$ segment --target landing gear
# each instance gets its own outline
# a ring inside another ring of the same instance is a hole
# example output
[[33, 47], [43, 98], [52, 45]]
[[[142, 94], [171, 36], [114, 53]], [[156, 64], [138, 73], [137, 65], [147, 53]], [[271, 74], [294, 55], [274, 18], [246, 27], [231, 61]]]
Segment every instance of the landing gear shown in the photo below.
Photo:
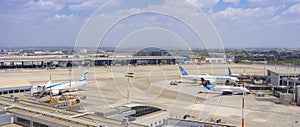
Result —
[[171, 81], [170, 84], [171, 85], [177, 85], [179, 84], [175, 81]]
[[193, 82], [195, 85], [197, 83], [197, 79], [194, 79]]
[[225, 84], [227, 87], [230, 83], [230, 81], [228, 80], [226, 80]]

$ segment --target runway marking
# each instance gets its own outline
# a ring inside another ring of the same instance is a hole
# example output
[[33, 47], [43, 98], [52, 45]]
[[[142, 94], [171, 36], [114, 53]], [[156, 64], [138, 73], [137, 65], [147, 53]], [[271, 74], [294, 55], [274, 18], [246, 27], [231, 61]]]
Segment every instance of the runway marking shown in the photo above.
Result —
[[256, 122], [261, 122], [262, 123], [268, 121], [264, 119], [254, 119], [251, 121]]
[[201, 104], [201, 101], [197, 100], [195, 100], [194, 104]]

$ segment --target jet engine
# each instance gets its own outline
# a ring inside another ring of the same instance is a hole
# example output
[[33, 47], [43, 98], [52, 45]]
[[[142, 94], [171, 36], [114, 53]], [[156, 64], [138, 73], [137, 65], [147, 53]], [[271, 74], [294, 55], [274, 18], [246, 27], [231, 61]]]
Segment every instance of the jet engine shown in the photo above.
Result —
[[51, 90], [50, 94], [52, 95], [50, 96], [58, 95], [59, 94], [59, 90]]

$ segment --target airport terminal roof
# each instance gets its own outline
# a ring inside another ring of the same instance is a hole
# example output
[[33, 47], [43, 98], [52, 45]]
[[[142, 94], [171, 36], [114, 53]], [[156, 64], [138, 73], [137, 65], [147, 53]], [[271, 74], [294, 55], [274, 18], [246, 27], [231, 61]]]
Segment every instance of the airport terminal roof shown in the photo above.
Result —
[[1, 79], [0, 77], [0, 88], [16, 87], [27, 86], [31, 86], [31, 84], [28, 80], [22, 79]]
[[9, 124], [2, 126], [3, 127], [22, 127], [22, 126], [14, 124]]
[[268, 68], [268, 71], [279, 74], [281, 76], [294, 76], [294, 75], [298, 76], [300, 74], [296, 72], [297, 73], [294, 73], [294, 69], [290, 69], [288, 73], [287, 70], [269, 70]]
[[183, 57], [179, 56], [111, 56], [109, 57], [95, 57], [77, 58], [2, 58], [1, 57], [0, 62], [31, 62], [48, 61], [75, 61], [92, 60], [139, 60], [144, 59], [142, 60], [159, 59], [184, 59]]

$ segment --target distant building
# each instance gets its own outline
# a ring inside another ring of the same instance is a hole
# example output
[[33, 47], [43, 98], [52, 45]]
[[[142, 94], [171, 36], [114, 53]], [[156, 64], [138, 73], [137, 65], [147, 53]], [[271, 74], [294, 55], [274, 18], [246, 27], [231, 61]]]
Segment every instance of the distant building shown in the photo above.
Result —
[[149, 47], [151, 48], [146, 48], [137, 52], [135, 55], [136, 56], [173, 56], [167, 51], [163, 50], [159, 48]]
[[[168, 52], [164, 50], [157, 48], [149, 48], [138, 51], [134, 54], [127, 53], [119, 54], [114, 53], [113, 55], [102, 54], [91, 54], [75, 56], [69, 55], [46, 55], [24, 56], [19, 56], [15, 57], [7, 56], [4, 59], [3, 56], [0, 60], [0, 69], [11, 68], [41, 68], [46, 67], [46, 63], [49, 62], [57, 67], [80, 66], [78, 65], [85, 66], [105, 66], [118, 65], [116, 66], [123, 65], [146, 65], [150, 64], [154, 65], [154, 64], [158, 65], [163, 64], [174, 64], [178, 63], [179, 64], [184, 63], [184, 58], [180, 56], [173, 56]], [[39, 53], [43, 54], [45, 52], [34, 52]], [[58, 52], [52, 52], [55, 53], [60, 53]]]
[[275, 87], [280, 86], [287, 86], [288, 83], [289, 86], [293, 86], [294, 82], [294, 78], [296, 77], [296, 85], [300, 85], [300, 77], [299, 73], [288, 73], [290, 74], [284, 73], [280, 73], [275, 71], [269, 70], [267, 70], [268, 78], [270, 84]]
[[204, 63], [213, 64], [222, 64], [226, 63], [226, 60], [223, 58], [205, 58]]
[[96, 112], [96, 115], [106, 118], [115, 120], [122, 121], [125, 119], [123, 118], [127, 118], [127, 121], [131, 121], [128, 123], [138, 123], [145, 126], [150, 127], [162, 127], [164, 123], [165, 120], [168, 119], [169, 113], [166, 111], [159, 108], [145, 105], [137, 104], [130, 103], [122, 106], [119, 106], [114, 109], [108, 110], [103, 111], [105, 112]]
[[212, 64], [218, 64], [231, 63], [235, 62], [235, 56], [229, 55], [225, 55], [222, 53], [213, 53], [215, 54], [210, 54], [210, 57], [206, 58], [205, 59], [201, 61], [201, 63]]
[[59, 55], [64, 53], [61, 51], [34, 51], [34, 54], [37, 55]]
[[251, 64], [253, 62], [249, 60], [241, 60], [242, 64], [243, 63]]
[[267, 64], [267, 61], [253, 61], [254, 64]]
[[235, 56], [233, 55], [225, 55], [225, 59], [227, 63], [234, 63], [235, 61]]
[[[184, 61], [184, 57], [177, 56], [173, 56], [167, 51], [159, 48], [149, 47], [151, 48], [146, 48], [139, 51], [134, 54], [134, 57], [139, 57], [144, 59], [138, 59], [134, 60], [134, 59], [130, 61], [130, 64], [139, 64], [137, 65], [144, 64], [168, 64], [183, 63]], [[146, 59], [148, 58], [155, 58], [153, 59]], [[160, 59], [157, 59], [158, 58]]]
[[15, 51], [11, 51], [6, 54], [9, 56], [20, 55], [21, 53], [17, 51], [13, 52]]

